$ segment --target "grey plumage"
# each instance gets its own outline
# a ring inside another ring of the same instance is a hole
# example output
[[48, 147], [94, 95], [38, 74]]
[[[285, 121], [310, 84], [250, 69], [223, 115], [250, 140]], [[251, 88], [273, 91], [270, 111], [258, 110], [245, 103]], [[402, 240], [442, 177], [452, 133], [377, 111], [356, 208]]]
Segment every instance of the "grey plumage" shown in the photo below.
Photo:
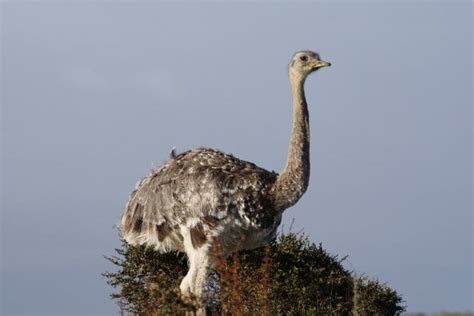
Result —
[[318, 54], [310, 51], [301, 51], [294, 55], [289, 67], [289, 74], [293, 97], [293, 125], [287, 163], [280, 175], [216, 150], [205, 148], [192, 150], [176, 155], [174, 147], [170, 154], [170, 160], [139, 182], [130, 197], [122, 216], [121, 225], [122, 235], [129, 244], [147, 244], [162, 252], [176, 250], [185, 252], [189, 259], [189, 271], [181, 283], [180, 288], [184, 296], [202, 298], [205, 283], [208, 272], [216, 263], [216, 255], [226, 256], [237, 250], [254, 248], [262, 246], [275, 236], [283, 211], [297, 202], [308, 188], [310, 166], [309, 147], [309, 118], [307, 105], [304, 93], [304, 83], [307, 76], [315, 70], [331, 65], [321, 60]]
[[[215, 236], [229, 220], [235, 221], [244, 229], [248, 231], [267, 229], [279, 224], [280, 218], [274, 208], [272, 198], [268, 193], [277, 176], [276, 172], [270, 172], [258, 167], [254, 164], [206, 147], [181, 153], [140, 181], [130, 198], [122, 219], [122, 229], [128, 240], [135, 244], [150, 243], [160, 251], [179, 250], [184, 251], [180, 228], [187, 225], [193, 227], [200, 223], [205, 236]], [[246, 248], [246, 244], [242, 243], [241, 247]], [[166, 237], [169, 242], [163, 242]], [[234, 242], [241, 243], [240, 239]]]

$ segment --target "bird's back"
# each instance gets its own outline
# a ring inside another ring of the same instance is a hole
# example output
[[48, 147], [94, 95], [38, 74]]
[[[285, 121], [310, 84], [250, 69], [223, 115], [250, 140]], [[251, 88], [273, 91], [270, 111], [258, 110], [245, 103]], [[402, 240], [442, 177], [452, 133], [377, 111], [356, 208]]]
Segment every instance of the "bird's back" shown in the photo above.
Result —
[[275, 211], [268, 193], [278, 174], [258, 167], [254, 164], [212, 149], [201, 148], [181, 153], [140, 181], [130, 197], [122, 218], [122, 231], [126, 240], [133, 244], [150, 244], [163, 251], [174, 249], [180, 250], [182, 246], [183, 229], [195, 227], [199, 227], [203, 233], [215, 233], [223, 223], [239, 225], [251, 232], [275, 227], [279, 214]]

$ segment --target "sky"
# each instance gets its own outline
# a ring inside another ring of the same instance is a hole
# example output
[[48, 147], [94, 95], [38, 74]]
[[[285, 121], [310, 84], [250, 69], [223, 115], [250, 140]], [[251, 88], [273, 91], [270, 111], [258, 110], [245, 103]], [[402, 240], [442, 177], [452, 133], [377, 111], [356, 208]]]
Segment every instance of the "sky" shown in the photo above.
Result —
[[117, 307], [108, 296], [113, 291], [99, 274], [113, 268], [102, 256], [113, 254], [119, 242], [115, 226], [135, 182], [168, 158], [171, 147], [176, 146], [178, 152], [201, 146], [217, 148], [270, 170], [280, 171], [285, 164], [291, 126], [291, 99], [286, 68], [293, 53], [304, 48], [318, 51], [332, 66], [312, 75], [306, 82], [311, 128], [311, 177], [309, 189], [299, 203], [285, 212], [283, 226], [302, 229], [331, 253], [349, 257], [344, 264], [347, 269], [379, 279], [401, 293], [409, 311], [473, 310], [472, 107], [472, 2], [405, 1], [401, 2], [361, 1], [313, 2], [203, 2], [77, 1], [25, 2], [1, 1], [1, 13], [1, 311], [1, 315], [117, 315]]

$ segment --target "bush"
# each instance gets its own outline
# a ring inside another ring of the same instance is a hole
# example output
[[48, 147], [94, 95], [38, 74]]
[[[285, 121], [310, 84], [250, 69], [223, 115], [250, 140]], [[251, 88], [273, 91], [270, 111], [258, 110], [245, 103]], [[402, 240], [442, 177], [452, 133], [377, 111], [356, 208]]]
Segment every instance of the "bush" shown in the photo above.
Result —
[[356, 315], [397, 315], [404, 311], [404, 307], [400, 305], [402, 301], [401, 297], [392, 289], [376, 280], [370, 280], [368, 277], [365, 276], [354, 279], [355, 287], [354, 296], [355, 306], [354, 310]]
[[[397, 315], [406, 309], [401, 304], [402, 300], [397, 292], [378, 282], [365, 277], [355, 278], [340, 264], [344, 259], [329, 255], [323, 248], [312, 243], [302, 234], [289, 233], [280, 235], [277, 239], [264, 248], [236, 253], [226, 260], [221, 260], [215, 272], [211, 273], [208, 284], [208, 297], [206, 306], [208, 314], [215, 315], [225, 314], [234, 315]], [[193, 306], [188, 305], [180, 299], [178, 286], [188, 269], [185, 255], [178, 253], [169, 253], [161, 254], [146, 246], [131, 246], [123, 241], [122, 247], [116, 250], [118, 255], [105, 258], [118, 267], [118, 271], [104, 273], [108, 283], [120, 291], [111, 295], [117, 300], [122, 312], [143, 315], [156, 315], [179, 314], [193, 310]]]

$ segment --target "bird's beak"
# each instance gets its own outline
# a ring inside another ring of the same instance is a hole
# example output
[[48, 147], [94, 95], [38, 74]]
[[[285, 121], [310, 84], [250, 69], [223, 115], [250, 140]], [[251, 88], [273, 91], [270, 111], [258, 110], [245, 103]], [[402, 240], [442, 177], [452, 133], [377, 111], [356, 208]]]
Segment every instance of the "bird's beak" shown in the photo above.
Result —
[[314, 63], [313, 68], [314, 70], [321, 69], [319, 68], [327, 67], [331, 66], [331, 63], [321, 60], [318, 60]]

